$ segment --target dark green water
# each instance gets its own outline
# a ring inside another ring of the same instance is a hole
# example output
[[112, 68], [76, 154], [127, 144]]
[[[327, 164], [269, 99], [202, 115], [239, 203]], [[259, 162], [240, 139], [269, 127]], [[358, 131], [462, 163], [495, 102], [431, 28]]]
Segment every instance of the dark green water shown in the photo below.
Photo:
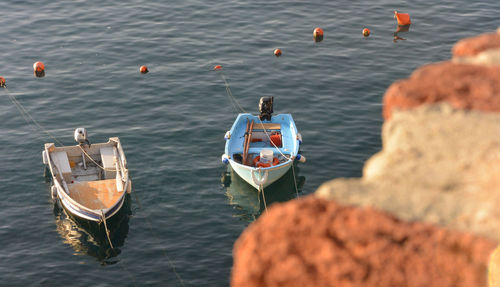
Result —
[[[232, 262], [232, 247], [241, 232], [262, 210], [259, 199], [233, 181], [228, 190], [220, 184], [225, 168], [219, 161], [224, 147], [224, 134], [237, 116], [228, 99], [220, 73], [211, 71], [214, 65], [220, 64], [236, 98], [246, 111], [257, 111], [258, 99], [263, 96], [275, 96], [275, 113], [292, 113], [304, 140], [302, 151], [309, 161], [299, 166], [302, 188], [301, 196], [313, 193], [320, 184], [332, 178], [360, 176], [363, 162], [380, 149], [382, 97], [388, 86], [397, 79], [405, 78], [417, 67], [427, 63], [449, 59], [452, 45], [462, 38], [496, 30], [500, 24], [498, 0], [470, 1], [316, 1], [304, 2], [282, 1], [172, 1], [168, 2], [134, 1], [9, 1], [1, 5], [0, 75], [7, 79], [8, 90], [43, 127], [65, 144], [73, 145], [72, 132], [77, 127], [86, 127], [93, 142], [105, 141], [109, 136], [119, 136], [124, 146], [134, 187], [131, 203], [131, 216], [125, 221], [118, 254], [111, 254], [95, 240], [54, 210], [44, 178], [41, 154], [43, 144], [51, 139], [25, 122], [7, 96], [7, 90], [0, 90], [0, 189], [3, 199], [0, 204], [0, 286], [181, 286], [178, 277], [188, 286], [228, 286]], [[401, 34], [405, 41], [392, 42], [395, 29], [394, 10], [411, 13], [413, 23], [409, 32]], [[34, 61], [44, 61], [47, 76], [37, 79], [31, 74]], [[323, 42], [314, 44], [311, 32], [321, 26], [326, 33]], [[293, 189], [279, 187], [272, 192], [284, 191], [277, 201], [295, 198]], [[148, 65], [150, 73], [142, 76], [138, 71], [140, 65]], [[373, 33], [366, 39], [360, 35], [365, 26]], [[274, 48], [282, 48], [283, 56], [276, 58], [273, 53]]]

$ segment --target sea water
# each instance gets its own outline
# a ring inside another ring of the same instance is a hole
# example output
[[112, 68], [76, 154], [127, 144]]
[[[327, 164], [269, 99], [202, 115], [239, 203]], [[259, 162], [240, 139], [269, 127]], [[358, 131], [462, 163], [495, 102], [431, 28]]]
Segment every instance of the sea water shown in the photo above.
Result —
[[[382, 98], [387, 87], [396, 80], [406, 78], [419, 66], [449, 59], [452, 45], [460, 39], [496, 30], [500, 24], [498, 1], [312, 1], [7, 1], [1, 5], [0, 76], [6, 77], [8, 90], [0, 89], [0, 243], [0, 286], [229, 286], [233, 244], [245, 228], [262, 213], [265, 200], [221, 164], [220, 157], [224, 150], [224, 135], [238, 115], [226, 92], [224, 76], [234, 97], [245, 111], [257, 113], [259, 97], [274, 96], [274, 113], [291, 113], [303, 138], [301, 153], [307, 157], [307, 162], [298, 166], [273, 188], [266, 190], [266, 203], [290, 200], [313, 193], [322, 182], [339, 177], [360, 177], [364, 161], [381, 149]], [[72, 222], [52, 204], [41, 155], [44, 143], [58, 140], [67, 145], [75, 144], [71, 134], [77, 126], [87, 128], [91, 142], [102, 142], [113, 136], [121, 138], [134, 186], [130, 201], [131, 214], [123, 223], [116, 252], [112, 251]], [[393, 10], [411, 14], [412, 24], [408, 32], [398, 34], [406, 40], [393, 41], [396, 26]], [[15, 97], [43, 130], [21, 115], [7, 95]], [[43, 61], [47, 70], [44, 78], [33, 77], [32, 63]], [[325, 33], [323, 42], [314, 43], [312, 30], [320, 26]], [[148, 65], [149, 74], [139, 74], [140, 65]], [[368, 39], [361, 36], [364, 27], [372, 30]], [[279, 47], [283, 54], [278, 58], [272, 54]], [[222, 71], [213, 71], [214, 65], [222, 65]]]

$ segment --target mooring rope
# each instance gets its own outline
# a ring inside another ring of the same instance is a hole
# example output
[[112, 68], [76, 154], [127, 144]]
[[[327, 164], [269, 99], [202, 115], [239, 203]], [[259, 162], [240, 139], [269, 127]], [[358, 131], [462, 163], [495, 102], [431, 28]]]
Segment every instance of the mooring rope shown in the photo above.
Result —
[[[173, 273], [174, 273], [177, 280], [181, 286], [185, 287], [185, 286], [184, 282], [179, 273], [178, 273], [174, 264], [168, 255], [165, 248], [164, 249], [163, 244], [160, 243], [159, 245], [162, 251], [163, 256], [165, 257]], [[152, 225], [148, 217], [144, 217], [145, 221], [148, 229], [149, 229], [150, 234], [154, 234]], [[142, 205], [138, 197], [136, 192], [134, 192], [135, 197], [140, 209], [142, 209]]]
[[[43, 132], [53, 139], [62, 146], [64, 145], [54, 136], [47, 130], [40, 125], [31, 115], [23, 105], [18, 101], [14, 95], [10, 93], [6, 86], [4, 87], [10, 100], [16, 107], [21, 115], [28, 124], [36, 131], [38, 127], [38, 130]], [[35, 127], [32, 126], [34, 125]]]
[[78, 145], [81, 150], [87, 158], [91, 160], [96, 166], [105, 171], [116, 171], [116, 172], [119, 170], [115, 169], [105, 168], [99, 164], [84, 150], [81, 145]]
[[294, 166], [292, 162], [292, 171], [294, 183], [296, 193], [296, 197], [299, 198], [299, 194], [297, 184], [295, 173]]
[[112, 249], [114, 249], [113, 245], [110, 238], [110, 233], [108, 227], [107, 228], [106, 218], [103, 210], [101, 208], [101, 218], [104, 223], [105, 230], [107, 238]]
[[[101, 208], [101, 221], [104, 222], [105, 232], [109, 243], [112, 251], [114, 251], [114, 247], [111, 241], [110, 236], [110, 232], [107, 226], [106, 221], [105, 215], [103, 210]], [[129, 270], [123, 261], [121, 262], [124, 264], [120, 264], [120, 265], [125, 272], [132, 279], [134, 286], [137, 286], [135, 278]]]
[[[185, 287], [184, 281], [182, 279], [176, 270], [175, 266], [167, 254], [162, 244], [160, 244], [161, 248], [163, 254], [170, 266], [172, 270], [175, 275], [181, 286]], [[151, 234], [153, 234], [152, 230], [152, 226], [148, 219], [146, 217], [146, 220], [145, 220], [148, 225]]]
[[[259, 193], [262, 192], [262, 193], [264, 204], [266, 215], [268, 211], [267, 210], [267, 205], [265, 195], [263, 184], [262, 182], [259, 185]], [[262, 175], [260, 167], [259, 169], [259, 176], [262, 181], [262, 176]]]
[[267, 206], [264, 190], [264, 188], [262, 184], [260, 184], [259, 187], [259, 193], [262, 193], [264, 205], [266, 214], [267, 214], [268, 210], [267, 211]]
[[222, 70], [220, 70], [220, 74], [225, 84], [226, 92], [231, 102], [237, 111], [239, 108], [239, 112], [246, 113], [247, 113], [239, 104], [235, 97], [233, 95], [231, 91], [228, 83], [224, 75]]

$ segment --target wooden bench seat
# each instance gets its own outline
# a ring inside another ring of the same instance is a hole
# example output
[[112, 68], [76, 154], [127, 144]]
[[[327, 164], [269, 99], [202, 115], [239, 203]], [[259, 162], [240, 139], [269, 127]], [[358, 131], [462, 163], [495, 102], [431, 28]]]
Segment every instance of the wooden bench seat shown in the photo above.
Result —
[[281, 129], [281, 125], [278, 123], [265, 123], [255, 122], [253, 128], [253, 130], [264, 130], [264, 128], [267, 130], [279, 130]]

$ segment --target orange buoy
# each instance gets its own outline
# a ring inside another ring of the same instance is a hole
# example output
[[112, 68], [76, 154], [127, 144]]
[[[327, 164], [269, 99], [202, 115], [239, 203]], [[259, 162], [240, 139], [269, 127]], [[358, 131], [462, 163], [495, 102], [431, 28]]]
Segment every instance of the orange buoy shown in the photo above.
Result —
[[216, 65], [214, 68], [214, 70], [221, 70], [222, 68], [222, 66], [220, 65]]
[[143, 74], [150, 72], [149, 71], [147, 67], [147, 66], [144, 65], [140, 67], [140, 72]]
[[6, 82], [5, 78], [4, 78], [0, 76], [0, 87], [6, 87]]
[[280, 57], [282, 55], [282, 51], [280, 49], [276, 49], [274, 50], [274, 54], [276, 57]]
[[277, 157], [273, 157], [273, 161], [271, 165], [271, 163], [264, 163], [260, 162], [260, 156], [256, 156], [253, 161], [254, 166], [257, 167], [262, 167], [264, 168], [274, 166], [279, 164], [279, 159]]
[[45, 75], [45, 68], [43, 62], [38, 61], [34, 63], [33, 66], [35, 76], [40, 77], [44, 77]]
[[318, 27], [319, 28], [315, 28], [313, 32], [314, 40], [317, 42], [319, 42], [323, 40], [323, 36], [324, 34], [322, 29]]
[[362, 33], [364, 37], [368, 37], [370, 34], [370, 30], [368, 28], [364, 28], [362, 31]]
[[410, 25], [411, 24], [410, 15], [407, 13], [399, 13], [396, 11], [394, 11], [394, 18], [398, 19], [397, 20], [398, 25], [402, 25], [402, 26], [406, 25]]

